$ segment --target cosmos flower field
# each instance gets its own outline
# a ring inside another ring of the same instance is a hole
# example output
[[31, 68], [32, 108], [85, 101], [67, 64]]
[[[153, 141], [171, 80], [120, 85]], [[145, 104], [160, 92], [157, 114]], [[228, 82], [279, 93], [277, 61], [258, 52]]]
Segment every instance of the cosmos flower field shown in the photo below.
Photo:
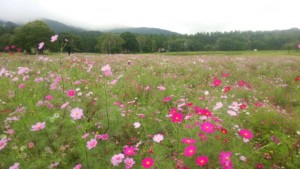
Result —
[[33, 56], [0, 54], [0, 168], [9, 169], [38, 169], [43, 168], [76, 169], [141, 168], [164, 169], [192, 169], [196, 168], [215, 169], [241, 169], [300, 168], [300, 56], [260, 56], [252, 55], [224, 56], [217, 55], [171, 56], [155, 54], [141, 55], [106, 55], [74, 54], [70, 56], [63, 54], [39, 55]]

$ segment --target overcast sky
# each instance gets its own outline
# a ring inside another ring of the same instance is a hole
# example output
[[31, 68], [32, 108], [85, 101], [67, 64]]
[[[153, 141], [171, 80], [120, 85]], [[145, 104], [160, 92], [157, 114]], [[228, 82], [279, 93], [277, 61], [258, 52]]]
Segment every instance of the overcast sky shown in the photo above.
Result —
[[95, 30], [114, 27], [153, 27], [171, 30], [176, 32], [190, 34], [198, 32], [226, 31], [237, 30], [272, 30], [279, 29], [300, 28], [300, 23], [299, 19], [300, 15], [299, 4], [299, 0], [0, 0], [0, 19], [7, 21], [26, 22], [41, 18], [46, 18], [65, 23], [69, 25], [78, 26]]

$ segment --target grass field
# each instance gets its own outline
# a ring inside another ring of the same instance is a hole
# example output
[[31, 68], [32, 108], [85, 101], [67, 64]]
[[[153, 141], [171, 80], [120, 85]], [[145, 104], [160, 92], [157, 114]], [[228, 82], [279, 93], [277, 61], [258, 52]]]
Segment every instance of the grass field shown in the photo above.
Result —
[[75, 54], [71, 56], [61, 54], [45, 56], [10, 56], [0, 53], [0, 167], [5, 169], [12, 166], [27, 169], [56, 168], [64, 169], [71, 168], [105, 169], [114, 168], [195, 169], [193, 168], [220, 169], [282, 168], [295, 169], [300, 168], [300, 81], [296, 77], [300, 75], [300, 59], [298, 51], [264, 51], [252, 52], [189, 52], [179, 53], [122, 55]]

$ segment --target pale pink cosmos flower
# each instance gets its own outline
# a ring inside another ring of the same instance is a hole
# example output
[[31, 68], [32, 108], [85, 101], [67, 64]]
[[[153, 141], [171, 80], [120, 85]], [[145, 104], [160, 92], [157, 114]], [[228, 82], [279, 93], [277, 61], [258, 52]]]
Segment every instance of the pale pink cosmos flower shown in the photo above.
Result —
[[223, 103], [222, 102], [218, 102], [217, 104], [216, 102], [215, 108], [214, 106], [213, 110], [217, 110], [223, 107]]
[[72, 169], [81, 169], [82, 168], [82, 164], [78, 164]]
[[163, 86], [161, 85], [156, 88], [161, 91], [165, 91], [167, 89]]
[[39, 43], [38, 48], [40, 50], [43, 48], [45, 43], [44, 42], [40, 42], [42, 43]]
[[55, 42], [58, 38], [58, 35], [55, 35], [51, 36], [51, 42]]
[[87, 142], [87, 148], [90, 149], [95, 148], [97, 144], [97, 140], [95, 139], [91, 139], [91, 140]]
[[111, 158], [111, 162], [113, 166], [118, 166], [121, 162], [122, 164], [122, 162], [124, 158], [124, 154], [120, 153], [120, 154], [115, 155]]
[[134, 122], [133, 126], [134, 124], [134, 128], [138, 128], [142, 125], [138, 122]]
[[101, 68], [101, 70], [104, 74], [104, 75], [108, 77], [112, 75], [111, 68], [108, 64], [104, 66]]
[[15, 163], [14, 165], [9, 167], [9, 169], [19, 169], [19, 163]]
[[18, 71], [17, 74], [22, 75], [22, 74], [26, 74], [31, 70], [29, 68], [25, 67], [18, 67]]
[[245, 162], [246, 161], [246, 157], [244, 156], [240, 156], [239, 160], [240, 158], [240, 160]]
[[36, 131], [41, 130], [45, 128], [46, 124], [45, 122], [40, 122], [36, 123], [36, 124], [32, 126], [31, 131]]
[[7, 140], [5, 139], [1, 139], [0, 142], [0, 152], [5, 146], [6, 148], [7, 142]]
[[124, 162], [126, 165], [126, 169], [128, 169], [132, 168], [135, 163], [134, 159], [132, 158], [127, 157], [124, 161]]
[[164, 136], [161, 134], [157, 134], [153, 136], [153, 141], [157, 142], [158, 143], [159, 143], [164, 140]]
[[82, 118], [83, 114], [83, 110], [77, 107], [73, 109], [72, 108], [70, 116], [74, 119], [72, 120], [78, 120]]
[[64, 103], [61, 107], [61, 109], [63, 109], [69, 105], [69, 102]]
[[85, 139], [86, 138], [89, 136], [89, 133], [86, 133], [81, 137]]

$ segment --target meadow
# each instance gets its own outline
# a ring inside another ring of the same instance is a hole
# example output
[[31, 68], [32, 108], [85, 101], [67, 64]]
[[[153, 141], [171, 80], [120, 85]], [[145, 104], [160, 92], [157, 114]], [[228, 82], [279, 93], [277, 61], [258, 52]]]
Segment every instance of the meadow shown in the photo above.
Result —
[[0, 53], [0, 169], [40, 169], [44, 168], [73, 169], [145, 168], [162, 169], [192, 169], [196, 168], [215, 169], [247, 169], [278, 168], [295, 169], [300, 168], [300, 52], [257, 52], [217, 52], [150, 54], [103, 55], [97, 54], [74, 54], [30, 55], [16, 54], [12, 56]]

